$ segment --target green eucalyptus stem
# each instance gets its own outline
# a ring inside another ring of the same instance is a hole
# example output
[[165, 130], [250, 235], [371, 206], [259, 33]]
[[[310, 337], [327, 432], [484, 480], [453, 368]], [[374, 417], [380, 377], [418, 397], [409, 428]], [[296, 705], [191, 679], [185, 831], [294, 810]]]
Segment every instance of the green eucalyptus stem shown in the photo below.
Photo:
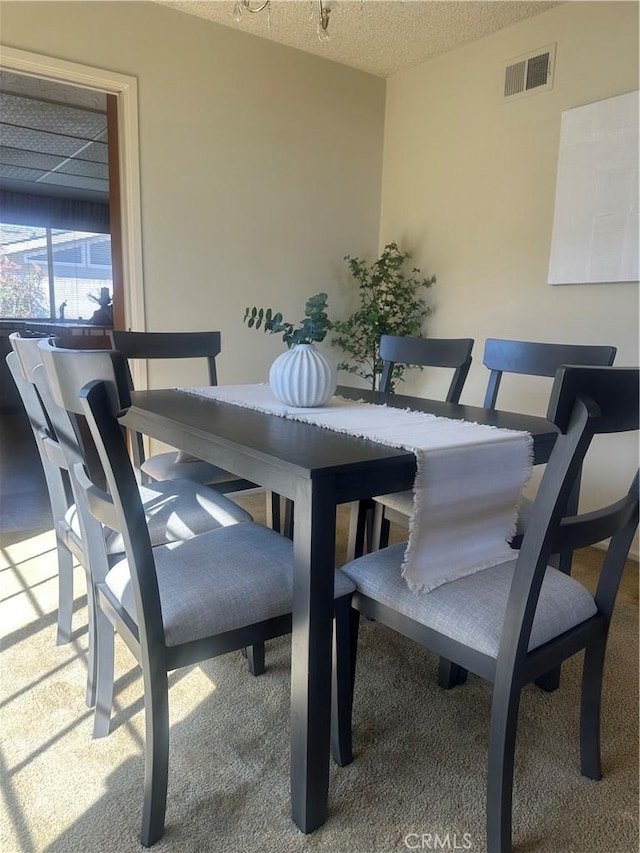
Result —
[[243, 320], [250, 328], [262, 329], [266, 332], [273, 334], [282, 334], [282, 340], [286, 343], [288, 348], [296, 344], [322, 342], [331, 326], [326, 310], [328, 297], [326, 293], [318, 293], [307, 300], [305, 307], [305, 318], [299, 322], [297, 329], [291, 322], [283, 320], [283, 315], [279, 312], [274, 314], [271, 308], [246, 308]]

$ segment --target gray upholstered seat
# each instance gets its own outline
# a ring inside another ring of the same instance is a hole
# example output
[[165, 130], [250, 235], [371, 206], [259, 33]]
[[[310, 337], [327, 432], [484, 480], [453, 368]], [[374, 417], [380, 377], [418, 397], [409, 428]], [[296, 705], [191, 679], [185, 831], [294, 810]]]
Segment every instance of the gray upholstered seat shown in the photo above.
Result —
[[[139, 487], [146, 517], [152, 546], [188, 539], [208, 531], [233, 524], [253, 521], [251, 515], [232, 501], [204, 486], [200, 486], [190, 481], [173, 479], [169, 482], [158, 482]], [[123, 553], [125, 549], [122, 534], [103, 528], [108, 555]], [[66, 520], [74, 534], [80, 539], [81, 535], [79, 517], [74, 504], [66, 514]]]
[[411, 516], [413, 509], [413, 490], [407, 490], [403, 492], [393, 493], [374, 497], [376, 501], [386, 507], [400, 513], [408, 518]]
[[152, 455], [141, 464], [141, 471], [153, 480], [173, 480], [177, 478], [188, 479], [196, 483], [214, 486], [226, 483], [231, 484], [239, 479], [225, 470], [203, 460], [190, 455], [174, 451], [168, 451]]
[[[445, 584], [426, 594], [416, 594], [410, 590], [400, 571], [405, 543], [401, 543], [363, 557], [343, 567], [342, 572], [352, 580], [363, 594], [446, 636], [493, 658], [497, 657], [516, 560], [510, 561]], [[529, 650], [536, 648], [593, 616], [598, 611], [593, 597], [581, 583], [549, 566], [543, 582], [528, 646]]]
[[[217, 634], [221, 634], [290, 613], [292, 608], [292, 541], [261, 525], [251, 523], [243, 526], [240, 542], [237, 529], [219, 530], [181, 543], [154, 548], [154, 556], [166, 642], [169, 647]], [[112, 594], [136, 623], [136, 611], [128, 562], [125, 556], [117, 558], [104, 581]], [[344, 575], [337, 571], [334, 590], [336, 598], [353, 592], [354, 584]]]

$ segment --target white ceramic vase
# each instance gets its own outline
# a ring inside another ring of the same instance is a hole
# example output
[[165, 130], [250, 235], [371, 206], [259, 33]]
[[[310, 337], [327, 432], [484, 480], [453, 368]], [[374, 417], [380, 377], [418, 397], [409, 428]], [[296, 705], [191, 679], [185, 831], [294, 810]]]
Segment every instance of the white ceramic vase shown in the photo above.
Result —
[[330, 361], [311, 344], [297, 344], [276, 358], [270, 369], [269, 380], [272, 391], [279, 400], [289, 406], [305, 408], [321, 406], [334, 394], [337, 382], [336, 372]]

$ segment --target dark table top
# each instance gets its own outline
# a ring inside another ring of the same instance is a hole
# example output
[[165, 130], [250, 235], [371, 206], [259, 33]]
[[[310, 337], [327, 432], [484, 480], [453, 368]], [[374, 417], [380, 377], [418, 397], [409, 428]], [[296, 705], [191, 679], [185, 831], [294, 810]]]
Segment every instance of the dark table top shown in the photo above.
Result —
[[[235, 450], [242, 448], [244, 452], [264, 461], [276, 458], [282, 467], [299, 476], [313, 477], [324, 471], [343, 471], [376, 461], [380, 464], [385, 460], [397, 464], [404, 457], [414, 458], [412, 453], [316, 426], [170, 389], [132, 392], [132, 407], [122, 420], [124, 424], [195, 453], [215, 435], [216, 444], [222, 449]], [[336, 393], [347, 398], [411, 409], [449, 418], [466, 420], [508, 429], [529, 431], [533, 435], [535, 462], [547, 461], [558, 431], [550, 421], [538, 417], [395, 394], [389, 395], [339, 385]]]

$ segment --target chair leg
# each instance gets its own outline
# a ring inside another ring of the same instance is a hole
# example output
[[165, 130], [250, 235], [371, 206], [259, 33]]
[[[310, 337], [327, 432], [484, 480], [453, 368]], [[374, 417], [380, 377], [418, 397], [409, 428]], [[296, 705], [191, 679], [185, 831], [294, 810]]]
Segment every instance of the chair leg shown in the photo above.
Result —
[[69, 643], [71, 639], [72, 627], [73, 597], [73, 555], [63, 543], [58, 542], [57, 552], [58, 562], [58, 610], [56, 644], [60, 645]]
[[294, 521], [294, 504], [292, 500], [285, 498], [283, 531], [282, 529], [282, 534], [293, 541]]
[[596, 781], [601, 779], [600, 732], [600, 722], [602, 683], [606, 642], [606, 638], [602, 638], [598, 642], [587, 646], [584, 657], [581, 698], [580, 733], [581, 763], [581, 774]]
[[369, 553], [388, 546], [390, 527], [389, 523], [385, 517], [384, 511], [384, 507], [381, 503], [374, 502], [372, 517], [370, 524], [370, 535], [367, 542]]
[[546, 692], [552, 692], [558, 689], [560, 685], [561, 667], [558, 666], [544, 674], [535, 680], [535, 684], [540, 688]]
[[154, 672], [147, 663], [143, 668], [145, 707], [145, 777], [143, 815], [141, 835], [141, 842], [144, 847], [150, 847], [163, 836], [166, 808], [168, 777], [169, 742], [168, 690], [167, 672], [156, 667]]
[[359, 614], [351, 608], [351, 595], [336, 600], [333, 633], [331, 731], [331, 748], [334, 762], [340, 766], [346, 766], [353, 760], [352, 743], [352, 707], [359, 618]]
[[281, 532], [280, 496], [281, 495], [267, 490], [266, 495], [266, 520], [267, 526], [277, 532]]
[[370, 519], [373, 509], [373, 501], [369, 499], [364, 499], [360, 501], [352, 502], [350, 510], [350, 521], [347, 554], [347, 562], [362, 556], [365, 552], [365, 537], [370, 538], [372, 521]]
[[375, 509], [376, 505], [374, 501], [371, 501], [371, 504], [367, 506], [365, 520], [365, 537], [366, 553], [372, 553], [374, 549], [373, 544], [375, 540]]
[[520, 699], [520, 689], [511, 682], [507, 684], [495, 684], [494, 688], [489, 745], [487, 787], [487, 849], [493, 853], [512, 853], [512, 799], [514, 756], [518, 714]]
[[115, 638], [113, 626], [100, 607], [97, 605], [95, 613], [96, 665], [96, 690], [94, 716], [93, 737], [97, 739], [108, 736], [110, 728], [110, 720], [113, 701], [114, 675], [114, 644]]
[[[536, 686], [546, 692], [553, 692], [559, 688], [561, 675], [561, 666], [559, 665], [535, 679]], [[571, 575], [573, 551], [564, 551], [559, 554], [553, 555], [550, 559], [549, 564], [566, 574]], [[577, 505], [573, 511], [577, 513]]]
[[98, 665], [97, 661], [98, 649], [98, 645], [96, 619], [97, 605], [94, 588], [88, 570], [86, 574], [87, 596], [87, 607], [88, 615], [87, 622], [88, 636], [87, 669], [86, 703], [87, 707], [92, 708], [96, 705], [96, 697], [98, 673]]
[[379, 548], [382, 549], [388, 547], [389, 543], [390, 533], [390, 521], [383, 516], [380, 526]]
[[438, 676], [438, 685], [444, 689], [451, 689], [456, 686], [464, 684], [467, 680], [468, 672], [466, 669], [442, 657], [439, 659]]
[[244, 655], [246, 651], [246, 656], [248, 663], [249, 672], [255, 676], [260, 676], [266, 671], [265, 660], [265, 642], [258, 642], [242, 651]]

